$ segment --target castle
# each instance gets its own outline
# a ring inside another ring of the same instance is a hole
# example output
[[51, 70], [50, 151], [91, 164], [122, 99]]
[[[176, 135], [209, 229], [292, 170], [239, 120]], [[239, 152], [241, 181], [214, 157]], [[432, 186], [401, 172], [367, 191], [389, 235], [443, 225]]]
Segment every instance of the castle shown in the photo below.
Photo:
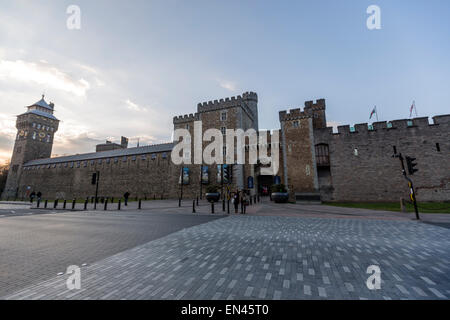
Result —
[[[409, 188], [402, 175], [399, 160], [392, 155], [400, 153], [416, 158], [419, 171], [413, 175], [418, 201], [450, 201], [450, 115], [434, 116], [431, 125], [427, 117], [363, 124], [339, 126], [337, 134], [327, 125], [325, 99], [315, 101], [306, 101], [303, 110], [295, 109], [279, 112], [280, 129], [268, 133], [267, 144], [270, 152], [279, 152], [280, 166], [278, 173], [271, 175], [261, 175], [261, 164], [232, 164], [228, 169], [225, 190], [247, 189], [252, 196], [275, 183], [282, 183], [287, 186], [292, 200], [353, 201], [394, 201], [409, 197]], [[100, 176], [98, 187], [100, 197], [120, 197], [127, 191], [133, 197], [145, 199], [178, 198], [182, 192], [184, 198], [194, 198], [204, 194], [208, 185], [222, 185], [221, 167], [216, 165], [174, 165], [171, 160], [171, 152], [176, 142], [129, 148], [127, 138], [122, 138], [121, 144], [109, 142], [97, 146], [96, 152], [51, 158], [54, 134], [58, 131], [59, 120], [54, 116], [54, 104], [45, 102], [44, 97], [29, 107], [27, 112], [18, 116], [16, 126], [18, 131], [11, 160], [11, 167], [2, 199], [26, 198], [33, 192], [41, 192], [44, 199], [67, 199], [93, 197], [96, 186], [91, 183], [92, 174], [97, 171]], [[202, 121], [202, 132], [213, 127], [224, 132], [228, 129], [258, 130], [258, 98], [255, 92], [246, 92], [240, 96], [201, 103], [197, 107], [197, 113], [173, 117], [174, 129], [184, 128], [193, 134], [195, 121]], [[276, 141], [272, 141], [275, 131], [280, 136], [279, 145], [275, 148]], [[246, 152], [253, 146], [246, 145]]]

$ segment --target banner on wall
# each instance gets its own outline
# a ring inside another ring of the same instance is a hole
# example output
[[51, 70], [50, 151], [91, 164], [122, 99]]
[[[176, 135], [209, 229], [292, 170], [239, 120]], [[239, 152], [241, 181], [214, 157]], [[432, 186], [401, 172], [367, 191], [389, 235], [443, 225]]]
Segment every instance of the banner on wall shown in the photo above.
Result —
[[183, 185], [185, 185], [189, 184], [189, 168], [185, 167], [182, 170], [182, 177], [180, 176], [178, 184], [179, 183], [180, 185], [181, 181], [181, 177], [183, 181]]
[[254, 187], [254, 178], [251, 176], [248, 177], [247, 185], [249, 189], [253, 189]]
[[281, 184], [281, 177], [279, 176], [275, 176], [274, 179], [274, 184], [278, 185]]
[[189, 168], [185, 167], [184, 169], [183, 167], [183, 184], [185, 185], [189, 184]]
[[209, 173], [208, 166], [203, 166], [202, 169], [201, 176], [201, 180], [202, 184], [209, 184]]
[[222, 181], [221, 176], [222, 178], [222, 174], [221, 169], [222, 171], [222, 167], [221, 165], [217, 165], [217, 183], [219, 183], [219, 185]]

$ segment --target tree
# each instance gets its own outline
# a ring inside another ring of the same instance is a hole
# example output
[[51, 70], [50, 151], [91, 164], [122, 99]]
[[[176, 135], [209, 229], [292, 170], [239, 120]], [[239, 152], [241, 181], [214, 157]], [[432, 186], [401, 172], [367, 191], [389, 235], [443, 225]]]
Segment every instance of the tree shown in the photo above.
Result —
[[9, 168], [9, 163], [4, 163], [6, 164], [0, 164], [0, 196], [3, 192], [4, 188], [5, 187], [8, 174]]

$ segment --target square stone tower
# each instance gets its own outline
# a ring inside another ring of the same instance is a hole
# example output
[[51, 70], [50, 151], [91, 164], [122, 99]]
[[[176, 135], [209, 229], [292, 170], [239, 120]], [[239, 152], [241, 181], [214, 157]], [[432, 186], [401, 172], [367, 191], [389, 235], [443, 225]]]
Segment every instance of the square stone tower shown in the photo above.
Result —
[[319, 188], [314, 139], [314, 129], [317, 129], [326, 127], [325, 109], [325, 99], [319, 99], [315, 104], [311, 101], [305, 102], [305, 107], [303, 111], [299, 109], [293, 109], [279, 112], [279, 116], [281, 129], [281, 141], [283, 172], [283, 182], [287, 187], [291, 193], [295, 194], [296, 199], [309, 198], [318, 194]]
[[58, 130], [59, 120], [53, 115], [54, 111], [54, 104], [45, 102], [43, 95], [41, 100], [27, 107], [27, 112], [17, 116], [16, 127], [17, 133], [11, 160], [9, 172], [4, 192], [2, 198], [5, 199], [9, 198], [26, 197], [33, 191], [27, 189], [27, 186], [21, 186], [20, 183], [22, 171], [22, 165], [31, 160], [49, 158], [51, 155], [53, 145], [54, 133]]
[[[215, 129], [220, 130], [223, 134], [225, 146], [225, 134], [227, 129], [241, 129], [245, 131], [249, 129], [253, 129], [258, 130], [258, 113], [257, 106], [258, 98], [256, 93], [252, 92], [245, 92], [240, 96], [199, 103], [195, 114], [189, 114], [176, 117], [173, 118], [174, 129], [182, 128], [187, 130], [191, 133], [193, 147], [194, 121], [202, 121], [202, 135], [209, 129]], [[254, 165], [243, 164], [236, 164], [232, 166], [232, 182], [227, 185], [231, 189], [242, 189], [247, 188], [247, 177], [255, 175], [254, 169]], [[190, 189], [193, 195], [198, 194], [200, 189], [200, 165], [185, 166], [189, 167], [191, 179], [190, 185], [185, 187], [183, 193], [188, 194]], [[213, 184], [220, 185], [220, 181], [217, 177], [221, 174], [216, 165], [204, 165], [208, 166], [209, 184]], [[210, 143], [204, 141], [202, 150]], [[192, 146], [191, 152], [192, 160], [194, 151]], [[177, 175], [179, 175], [179, 169]]]

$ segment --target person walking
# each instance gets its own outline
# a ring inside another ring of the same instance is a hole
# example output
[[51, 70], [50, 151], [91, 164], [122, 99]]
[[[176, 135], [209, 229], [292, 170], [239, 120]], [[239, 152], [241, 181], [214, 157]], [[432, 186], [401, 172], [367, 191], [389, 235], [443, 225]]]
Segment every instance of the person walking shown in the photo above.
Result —
[[238, 213], [239, 203], [239, 193], [240, 192], [236, 191], [233, 197], [233, 202], [235, 210], [236, 215]]
[[242, 199], [241, 197], [242, 205], [242, 214], [245, 214], [247, 201], [246, 193], [244, 190], [242, 193]]
[[124, 200], [125, 200], [124, 204], [126, 207], [128, 203], [128, 199], [130, 195], [129, 191], [128, 193], [127, 191], [124, 195]]
[[36, 195], [37, 194], [33, 191], [30, 195], [30, 202], [33, 203], [33, 201]]

